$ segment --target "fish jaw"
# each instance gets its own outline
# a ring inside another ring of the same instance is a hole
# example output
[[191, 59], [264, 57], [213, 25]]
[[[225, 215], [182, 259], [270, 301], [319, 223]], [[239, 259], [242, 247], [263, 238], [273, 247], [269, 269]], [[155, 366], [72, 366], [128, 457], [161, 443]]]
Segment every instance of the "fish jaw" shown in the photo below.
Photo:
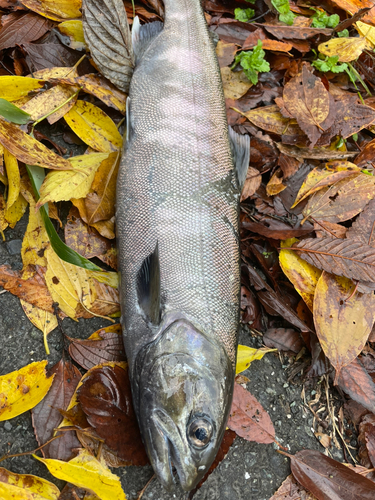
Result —
[[[138, 419], [145, 446], [151, 463], [158, 478], [166, 489], [171, 489], [174, 483], [172, 465], [176, 469], [181, 486], [185, 491], [189, 491], [197, 485], [213, 462], [221, 443], [231, 405], [234, 377], [232, 364], [223, 348], [204, 335], [185, 319], [175, 321], [164, 330], [159, 337], [140, 352], [134, 375], [133, 393], [137, 391]], [[198, 422], [199, 431], [208, 429], [207, 442], [200, 441], [194, 434]]]

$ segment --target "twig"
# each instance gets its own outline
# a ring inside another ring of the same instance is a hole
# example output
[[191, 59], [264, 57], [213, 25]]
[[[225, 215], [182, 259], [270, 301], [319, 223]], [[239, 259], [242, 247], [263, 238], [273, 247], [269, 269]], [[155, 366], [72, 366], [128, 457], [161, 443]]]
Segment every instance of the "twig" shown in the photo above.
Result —
[[57, 435], [52, 438], [45, 443], [34, 450], [20, 453], [16, 454], [9, 455], [7, 454], [3, 456], [0, 458], [0, 462], [1, 462], [10, 458], [11, 458], [33, 454], [40, 450], [45, 446], [49, 444], [56, 439], [60, 438], [61, 437], [61, 433], [60, 435]]
[[140, 492], [139, 496], [138, 496], [137, 500], [141, 500], [142, 497], [145, 491], [149, 485], [153, 480], [155, 477], [156, 479], [156, 475], [154, 474], [149, 480]]

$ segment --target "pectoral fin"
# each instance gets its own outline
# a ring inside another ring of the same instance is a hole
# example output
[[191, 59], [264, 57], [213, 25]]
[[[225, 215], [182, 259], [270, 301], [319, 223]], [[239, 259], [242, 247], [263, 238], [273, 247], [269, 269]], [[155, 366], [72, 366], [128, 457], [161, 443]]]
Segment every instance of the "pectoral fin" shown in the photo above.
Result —
[[121, 90], [128, 92], [130, 81], [132, 75], [135, 62], [131, 39], [131, 35], [124, 6], [122, 0], [83, 0], [83, 26], [85, 39], [89, 47], [92, 57], [103, 75]]
[[250, 161], [250, 139], [249, 135], [241, 135], [237, 133], [229, 126], [229, 135], [234, 162], [235, 169], [238, 183], [240, 191], [242, 191]]
[[161, 313], [161, 303], [160, 296], [161, 292], [160, 275], [160, 264], [159, 260], [158, 243], [153, 251], [149, 256], [145, 258], [137, 274], [137, 285], [138, 303], [148, 320], [155, 325], [159, 324]]
[[147, 49], [158, 34], [162, 31], [163, 27], [163, 23], [159, 21], [156, 21], [142, 25], [140, 23], [138, 16], [136, 16], [133, 23], [132, 30], [132, 41], [136, 62], [138, 63]]

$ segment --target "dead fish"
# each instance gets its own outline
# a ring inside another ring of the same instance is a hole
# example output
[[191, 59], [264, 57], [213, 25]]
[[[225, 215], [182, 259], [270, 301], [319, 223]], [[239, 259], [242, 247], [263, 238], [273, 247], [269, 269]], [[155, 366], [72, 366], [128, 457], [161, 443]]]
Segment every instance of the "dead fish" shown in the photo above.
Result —
[[177, 472], [182, 488], [187, 491], [195, 487], [211, 465], [221, 444], [231, 405], [235, 371], [240, 296], [239, 199], [249, 162], [249, 137], [238, 135], [228, 128], [220, 72], [213, 43], [208, 30], [200, 0], [165, 0], [165, 21], [141, 26], [137, 18], [134, 22], [131, 38], [125, 15], [118, 0], [84, 1], [84, 30], [93, 56], [103, 74], [129, 92], [127, 103], [127, 137], [117, 183], [116, 219], [121, 283], [121, 302], [124, 343], [129, 364], [134, 405], [147, 453], [158, 478], [167, 489], [173, 486], [173, 466]]

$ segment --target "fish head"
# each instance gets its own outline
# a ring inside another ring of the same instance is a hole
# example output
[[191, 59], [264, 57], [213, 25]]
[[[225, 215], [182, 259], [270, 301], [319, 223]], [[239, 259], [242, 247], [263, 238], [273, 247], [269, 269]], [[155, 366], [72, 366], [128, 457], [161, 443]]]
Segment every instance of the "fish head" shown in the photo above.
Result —
[[210, 467], [220, 447], [231, 405], [234, 376], [234, 369], [223, 346], [198, 330], [188, 320], [180, 319], [169, 325], [155, 341], [144, 348], [139, 354], [136, 367], [138, 411], [138, 419], [145, 446], [153, 468], [160, 481], [166, 489], [171, 489], [174, 483], [172, 465], [176, 468], [182, 488], [187, 492], [195, 487]]

